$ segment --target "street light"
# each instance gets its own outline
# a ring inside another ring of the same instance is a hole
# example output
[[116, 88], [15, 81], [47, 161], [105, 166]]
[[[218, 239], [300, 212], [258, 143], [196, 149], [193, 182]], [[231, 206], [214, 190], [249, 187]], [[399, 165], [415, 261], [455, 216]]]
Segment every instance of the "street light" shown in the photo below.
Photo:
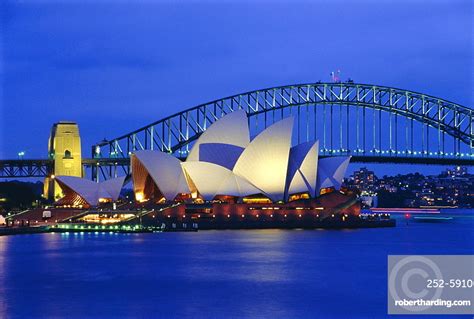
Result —
[[23, 159], [23, 158], [25, 154], [25, 152], [24, 151], [20, 151], [19, 153], [18, 151], [18, 155], [19, 159]]

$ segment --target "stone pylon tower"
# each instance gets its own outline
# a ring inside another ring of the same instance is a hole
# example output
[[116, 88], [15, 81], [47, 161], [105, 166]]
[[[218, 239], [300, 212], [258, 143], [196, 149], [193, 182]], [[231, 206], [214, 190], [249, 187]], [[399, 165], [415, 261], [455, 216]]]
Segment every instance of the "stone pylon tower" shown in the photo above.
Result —
[[62, 197], [62, 193], [60, 187], [54, 180], [54, 175], [61, 175], [81, 177], [83, 176], [82, 167], [81, 144], [78, 125], [73, 122], [62, 121], [53, 125], [48, 143], [48, 158], [54, 159], [53, 176], [46, 177], [44, 185], [44, 196], [49, 199], [56, 200]]

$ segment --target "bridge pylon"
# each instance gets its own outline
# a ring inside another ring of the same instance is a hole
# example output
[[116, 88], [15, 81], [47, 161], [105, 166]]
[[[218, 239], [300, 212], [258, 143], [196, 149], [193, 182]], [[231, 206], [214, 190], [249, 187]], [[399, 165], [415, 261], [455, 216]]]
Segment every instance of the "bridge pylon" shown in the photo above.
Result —
[[52, 173], [51, 175], [45, 178], [44, 189], [44, 194], [45, 198], [56, 200], [62, 197], [62, 192], [60, 187], [54, 179], [54, 175], [61, 175], [83, 177], [81, 146], [81, 140], [77, 123], [66, 121], [61, 121], [54, 124], [51, 131], [48, 143], [48, 158], [54, 161]]

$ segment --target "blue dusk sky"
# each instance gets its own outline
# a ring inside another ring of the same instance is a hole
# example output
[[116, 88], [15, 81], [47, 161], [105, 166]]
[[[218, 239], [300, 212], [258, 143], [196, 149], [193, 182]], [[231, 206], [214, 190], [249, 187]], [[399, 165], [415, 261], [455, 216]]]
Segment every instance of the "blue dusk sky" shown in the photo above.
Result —
[[[45, 1], [6, 1], [0, 3], [0, 76], [2, 83], [0, 93], [0, 159], [15, 158], [19, 151], [26, 151], [26, 158], [46, 157], [49, 132], [53, 123], [62, 120], [77, 121], [80, 127], [84, 156], [90, 156], [90, 146], [104, 138], [111, 139], [176, 112], [211, 100], [246, 91], [280, 85], [329, 80], [329, 72], [340, 69], [344, 80], [350, 77], [357, 82], [399, 87], [438, 96], [470, 107], [474, 107], [473, 88], [473, 34], [474, 6], [472, 0], [330, 1]], [[419, 170], [438, 172], [440, 167], [414, 166], [400, 166], [399, 172]], [[376, 166], [378, 174], [391, 173], [385, 166]]]

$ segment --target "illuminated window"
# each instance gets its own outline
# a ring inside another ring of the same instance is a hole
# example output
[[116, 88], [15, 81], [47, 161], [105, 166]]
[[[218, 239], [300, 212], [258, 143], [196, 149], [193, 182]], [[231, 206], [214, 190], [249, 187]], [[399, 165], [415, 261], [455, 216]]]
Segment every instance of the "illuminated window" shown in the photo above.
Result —
[[270, 199], [263, 197], [261, 198], [243, 198], [243, 203], [249, 204], [264, 203], [272, 203]]
[[297, 193], [299, 194], [294, 194], [290, 196], [289, 197], [288, 201], [293, 201], [303, 199], [309, 199], [310, 197], [308, 193]]
[[334, 187], [330, 187], [326, 188], [322, 188], [320, 191], [320, 195], [326, 194], [329, 193], [334, 192]]

